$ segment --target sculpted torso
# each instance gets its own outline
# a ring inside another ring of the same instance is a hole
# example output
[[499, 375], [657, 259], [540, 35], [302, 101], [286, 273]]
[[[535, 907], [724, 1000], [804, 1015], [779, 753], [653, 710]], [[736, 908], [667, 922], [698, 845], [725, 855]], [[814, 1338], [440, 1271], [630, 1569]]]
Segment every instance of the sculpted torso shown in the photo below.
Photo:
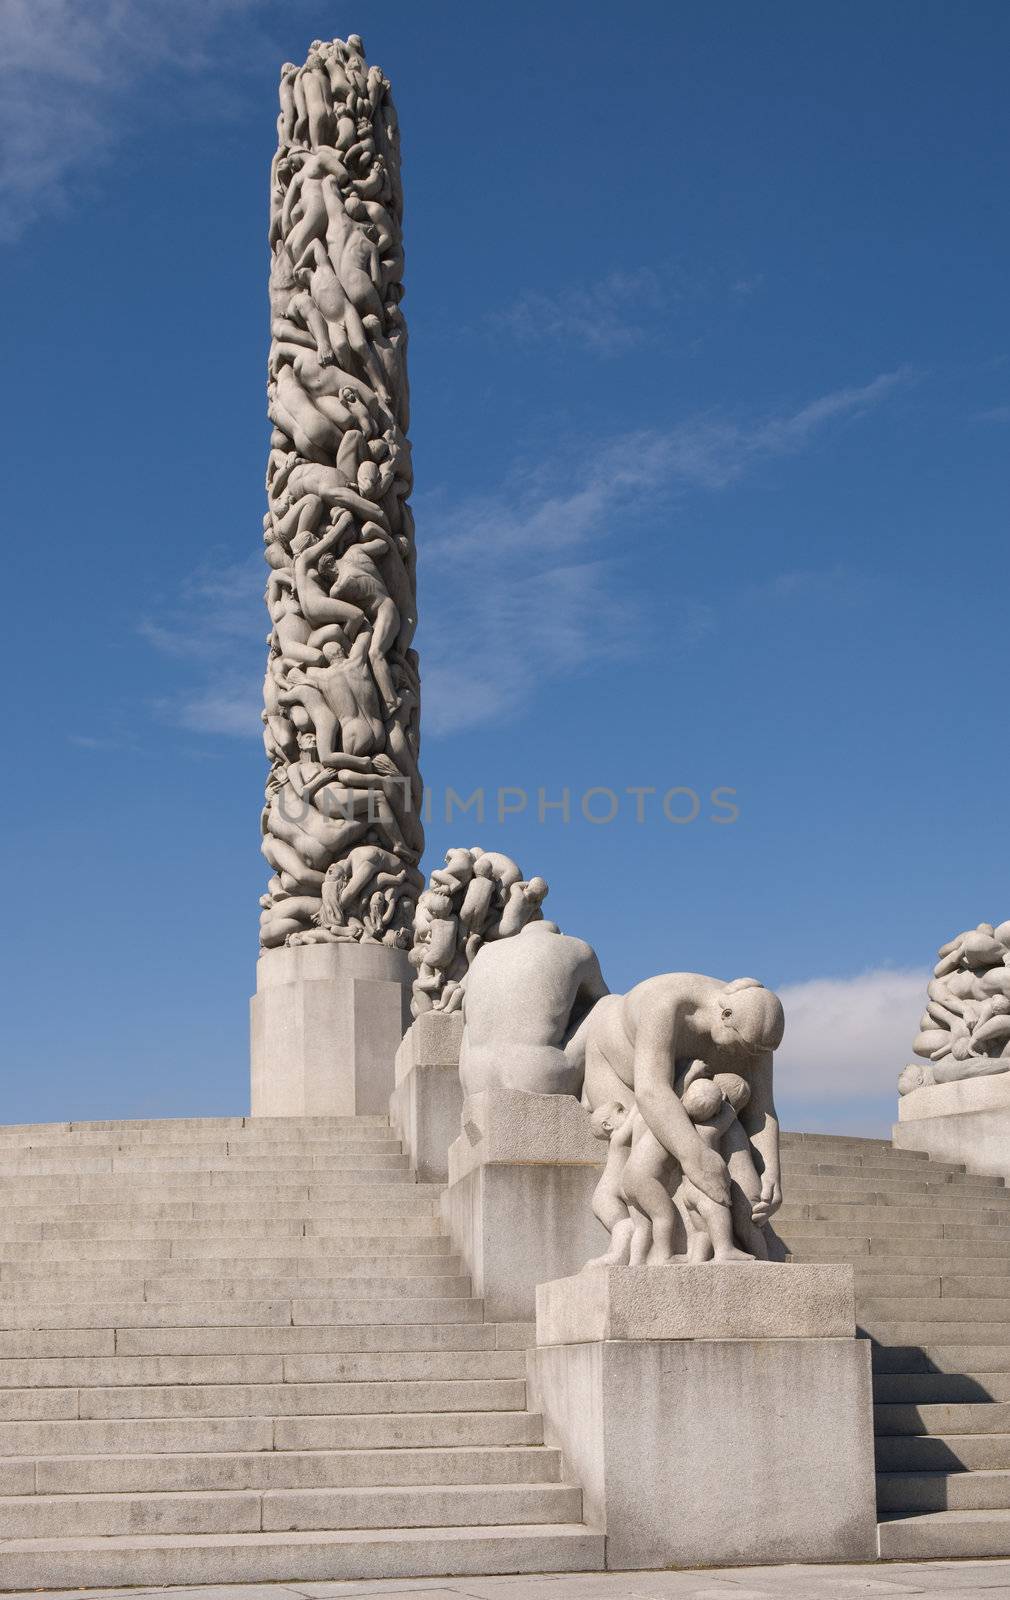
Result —
[[491, 1087], [508, 1087], [535, 1093], [580, 1093], [582, 1078], [581, 1054], [566, 1055], [565, 1047], [591, 1005], [607, 991], [595, 953], [584, 941], [560, 934], [550, 922], [531, 922], [513, 937], [490, 943], [479, 950], [466, 977], [460, 1071], [465, 1093], [472, 1094]]

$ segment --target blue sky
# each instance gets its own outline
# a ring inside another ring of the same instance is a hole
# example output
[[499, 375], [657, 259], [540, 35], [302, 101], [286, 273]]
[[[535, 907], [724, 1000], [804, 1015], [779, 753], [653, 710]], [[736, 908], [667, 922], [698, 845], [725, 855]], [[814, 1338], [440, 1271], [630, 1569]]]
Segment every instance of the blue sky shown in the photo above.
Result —
[[[263, 759], [258, 716], [264, 633], [260, 544], [265, 453], [266, 201], [279, 65], [317, 38], [357, 31], [392, 80], [403, 130], [425, 709], [424, 771], [432, 793], [428, 865], [452, 842], [503, 848], [550, 881], [552, 915], [596, 945], [613, 989], [673, 967], [761, 977], [784, 990], [790, 1020], [778, 1091], [786, 1126], [886, 1133], [933, 950], [961, 927], [1007, 917], [1006, 696], [1010, 377], [1006, 298], [1010, 10], [998, 3], [670, 3], [320, 4], [302, 0], [8, 0], [0, 20], [0, 109], [7, 539], [14, 692], [8, 704], [4, 1121], [240, 1112], [247, 1106], [247, 999], [254, 983]], [[443, 818], [447, 787], [486, 793], [486, 820]], [[580, 801], [589, 789], [613, 790], [620, 807], [612, 823], [587, 822]], [[667, 822], [661, 800], [671, 787], [699, 794], [696, 821]], [[710, 821], [715, 786], [735, 789], [736, 821]], [[498, 789], [525, 791], [527, 810], [497, 820]], [[536, 809], [570, 790], [572, 817]]]

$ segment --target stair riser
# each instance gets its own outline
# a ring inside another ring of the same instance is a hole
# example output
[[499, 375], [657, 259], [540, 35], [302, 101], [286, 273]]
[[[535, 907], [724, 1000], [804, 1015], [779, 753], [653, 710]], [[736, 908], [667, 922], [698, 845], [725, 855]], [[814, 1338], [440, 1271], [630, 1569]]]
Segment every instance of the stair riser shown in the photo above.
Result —
[[530, 1412], [487, 1412], [228, 1418], [160, 1418], [0, 1423], [0, 1459], [44, 1456], [149, 1454], [153, 1455], [234, 1452], [274, 1453], [437, 1448], [538, 1446], [543, 1443], [543, 1418]]
[[149, 1356], [36, 1360], [0, 1360], [0, 1393], [9, 1388], [87, 1387], [312, 1383], [497, 1379], [524, 1379], [526, 1353], [521, 1350], [483, 1350], [476, 1351], [304, 1354]]
[[495, 1530], [423, 1535], [351, 1537], [304, 1536], [225, 1540], [209, 1548], [205, 1545], [144, 1548], [99, 1546], [88, 1551], [12, 1550], [5, 1552], [3, 1582], [14, 1590], [211, 1584], [415, 1578], [556, 1572], [584, 1573], [603, 1569], [605, 1536], [569, 1525], [561, 1529]]
[[526, 1404], [523, 1380], [405, 1382], [171, 1386], [0, 1390], [0, 1421], [91, 1420], [173, 1417], [205, 1417], [376, 1414], [398, 1412], [522, 1410]]
[[[831, 1236], [790, 1230], [785, 1241], [796, 1257], [810, 1261], [851, 1260], [858, 1266], [865, 1267], [867, 1256], [871, 1264], [899, 1266], [910, 1260], [950, 1261], [965, 1262], [965, 1272], [976, 1272], [975, 1260], [1000, 1263], [998, 1270], [1010, 1271], [1010, 1242], [1001, 1238], [994, 1241], [991, 1232], [987, 1238], [965, 1239], [938, 1236], [926, 1238], [872, 1236]], [[830, 1255], [818, 1252], [829, 1251]]]
[[195, 1299], [205, 1294], [227, 1299], [246, 1300], [259, 1296], [265, 1299], [359, 1296], [386, 1298], [401, 1294], [414, 1299], [465, 1297], [470, 1293], [470, 1279], [448, 1275], [419, 1276], [405, 1273], [395, 1278], [391, 1273], [319, 1277], [292, 1273], [282, 1278], [266, 1277], [219, 1278], [187, 1271], [153, 1277], [135, 1276], [125, 1269], [115, 1276], [42, 1274], [36, 1277], [26, 1274], [0, 1279], [0, 1322], [10, 1306], [36, 1300], [44, 1304], [52, 1297], [61, 1300], [79, 1299], [86, 1304], [113, 1295], [128, 1300], [134, 1297], [154, 1303]]
[[235, 1281], [236, 1261], [242, 1260], [242, 1280], [292, 1277], [357, 1279], [447, 1276], [459, 1277], [460, 1257], [433, 1251], [370, 1256], [365, 1250], [359, 1254], [328, 1250], [324, 1244], [279, 1255], [270, 1254], [260, 1241], [260, 1253], [247, 1256], [205, 1252], [172, 1254], [169, 1244], [160, 1246], [161, 1254], [136, 1254], [137, 1246], [127, 1247], [121, 1259], [83, 1244], [78, 1252], [35, 1260], [30, 1257], [13, 1261], [0, 1251], [0, 1295], [17, 1292], [13, 1285], [90, 1283], [108, 1281], [110, 1286], [131, 1280], [175, 1281], [184, 1277], [222, 1282]]
[[429, 1254], [448, 1253], [448, 1240], [438, 1232], [437, 1220], [417, 1219], [389, 1219], [384, 1226], [365, 1221], [356, 1229], [349, 1220], [346, 1229], [306, 1232], [307, 1227], [317, 1228], [300, 1220], [251, 1221], [235, 1218], [230, 1227], [224, 1222], [197, 1222], [190, 1220], [145, 1221], [74, 1224], [37, 1224], [23, 1229], [16, 1225], [0, 1230], [0, 1256], [8, 1260], [94, 1257], [95, 1246], [100, 1256], [119, 1259], [147, 1243], [171, 1246], [170, 1254], [198, 1257], [274, 1254], [311, 1254], [325, 1251], [361, 1255]]
[[994, 1402], [961, 1404], [874, 1405], [875, 1431], [878, 1437], [887, 1434], [929, 1434], [933, 1435], [1010, 1433], [1010, 1405]]
[[997, 1510], [1010, 1510], [1010, 1473], [1003, 1477], [981, 1473], [965, 1472], [924, 1478], [907, 1475], [895, 1478], [883, 1477], [877, 1479], [877, 1501], [879, 1511], [925, 1512]]
[[409, 1489], [236, 1491], [228, 1493], [82, 1497], [69, 1495], [7, 1500], [3, 1507], [5, 1539], [96, 1537], [121, 1535], [243, 1533], [353, 1528], [400, 1528], [415, 1525], [431, 1527], [573, 1522], [581, 1518], [581, 1491], [561, 1484], [517, 1485], [435, 1488], [415, 1486]]
[[923, 1560], [970, 1559], [974, 1557], [1010, 1556], [1010, 1521], [986, 1520], [949, 1524], [939, 1523], [917, 1524], [914, 1518], [907, 1522], [881, 1522], [878, 1532], [879, 1549], [882, 1559], [915, 1561]]
[[917, 1405], [942, 1402], [957, 1403], [994, 1401], [1010, 1402], [1010, 1374], [961, 1372], [956, 1374], [875, 1374], [873, 1382], [873, 1399], [879, 1403], [908, 1403]]
[[3, 1304], [2, 1321], [7, 1329], [71, 1329], [106, 1328], [110, 1323], [123, 1328], [197, 1327], [204, 1326], [324, 1326], [338, 1322], [351, 1325], [378, 1323], [397, 1324], [466, 1323], [482, 1321], [482, 1302], [472, 1298], [423, 1299], [399, 1296], [394, 1299], [351, 1298], [338, 1300], [322, 1297], [300, 1300], [257, 1301], [238, 1298], [215, 1300], [207, 1296], [198, 1302], [165, 1300], [160, 1301], [83, 1299], [60, 1304], [50, 1303], [44, 1296], [32, 1301], [8, 1301]]
[[164, 1200], [166, 1189], [159, 1185], [142, 1189], [132, 1186], [114, 1201], [109, 1186], [96, 1186], [93, 1193], [69, 1199], [65, 1194], [39, 1190], [34, 1199], [23, 1190], [2, 1196], [2, 1213], [9, 1223], [61, 1224], [65, 1220], [122, 1220], [125, 1214], [135, 1219], [190, 1217], [197, 1221], [230, 1222], [246, 1217], [254, 1221], [293, 1220], [325, 1226], [332, 1221], [343, 1227], [350, 1218], [359, 1230], [364, 1216], [369, 1227], [381, 1219], [438, 1217], [440, 1191], [421, 1185], [401, 1184], [368, 1188], [367, 1207], [363, 1207], [361, 1190], [344, 1188], [310, 1199], [308, 1187], [291, 1187], [275, 1193], [258, 1189], [242, 1195], [229, 1189], [204, 1186], [184, 1194], [182, 1199]]
[[[0, 1462], [0, 1481], [25, 1486], [0, 1488], [0, 1493], [57, 1495], [91, 1493], [132, 1493], [309, 1488], [405, 1487], [411, 1485], [469, 1485], [560, 1482], [561, 1452], [545, 1447], [513, 1446], [494, 1448], [338, 1451], [126, 1456], [102, 1458], [37, 1458]], [[4, 1470], [17, 1469], [21, 1476], [4, 1479]]]
[[916, 1436], [881, 1436], [876, 1440], [875, 1453], [878, 1472], [971, 1472], [977, 1470], [1010, 1470], [1010, 1435], [993, 1434], [940, 1437]]
[[[439, 1325], [278, 1326], [256, 1327], [228, 1326], [47, 1330], [30, 1329], [0, 1330], [0, 1359], [58, 1359], [123, 1356], [219, 1356], [368, 1353], [425, 1351], [471, 1351], [526, 1347], [526, 1338], [513, 1342], [512, 1325], [447, 1323]], [[535, 1343], [535, 1331], [530, 1329], [527, 1342]]]
[[875, 1347], [873, 1351], [873, 1370], [875, 1374], [894, 1374], [935, 1373], [958, 1374], [973, 1372], [981, 1374], [1010, 1373], [1010, 1328], [1005, 1347], [994, 1345], [946, 1345]]

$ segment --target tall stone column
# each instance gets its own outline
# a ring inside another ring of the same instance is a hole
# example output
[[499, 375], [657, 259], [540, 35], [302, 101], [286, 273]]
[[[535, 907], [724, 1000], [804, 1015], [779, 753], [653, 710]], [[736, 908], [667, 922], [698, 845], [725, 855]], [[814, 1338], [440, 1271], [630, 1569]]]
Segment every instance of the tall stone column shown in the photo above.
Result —
[[272, 874], [261, 902], [261, 953], [252, 1010], [252, 1114], [342, 1114], [385, 1110], [393, 1084], [393, 1057], [408, 1016], [410, 930], [420, 877], [419, 666], [411, 643], [416, 624], [414, 534], [407, 500], [411, 487], [405, 323], [400, 309], [403, 263], [398, 127], [388, 82], [379, 68], [367, 66], [360, 37], [313, 43], [304, 65], [281, 68], [278, 147], [271, 171], [269, 416], [272, 424], [264, 533], [271, 625], [262, 712], [268, 760], [262, 850]]

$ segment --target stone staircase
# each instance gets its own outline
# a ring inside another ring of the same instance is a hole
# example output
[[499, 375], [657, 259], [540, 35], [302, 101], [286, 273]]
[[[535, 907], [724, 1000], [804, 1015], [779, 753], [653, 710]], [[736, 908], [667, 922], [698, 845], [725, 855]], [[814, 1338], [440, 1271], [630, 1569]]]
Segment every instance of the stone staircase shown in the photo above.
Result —
[[851, 1261], [855, 1268], [857, 1323], [873, 1341], [873, 1357], [880, 1554], [887, 1559], [966, 1558], [1010, 1555], [1010, 1195], [1000, 1178], [968, 1175], [964, 1168], [893, 1148], [887, 1141], [789, 1133], [783, 1136], [785, 1203], [775, 1224], [797, 1261]]
[[528, 1326], [488, 1325], [439, 1223], [437, 1187], [416, 1184], [384, 1118], [362, 1117], [64, 1124], [0, 1129], [0, 1589], [413, 1577], [599, 1569], [604, 1537], [583, 1525], [581, 1490], [562, 1481], [560, 1453], [543, 1445], [542, 1419], [526, 1409], [524, 1373]]

